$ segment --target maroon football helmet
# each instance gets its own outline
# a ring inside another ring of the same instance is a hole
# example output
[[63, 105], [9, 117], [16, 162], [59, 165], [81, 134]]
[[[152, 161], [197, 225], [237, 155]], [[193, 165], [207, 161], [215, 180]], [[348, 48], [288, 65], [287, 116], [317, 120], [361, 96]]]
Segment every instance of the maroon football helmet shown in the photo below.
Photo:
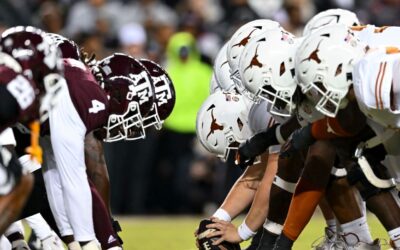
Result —
[[[111, 136], [107, 141], [124, 139], [127, 140], [133, 140], [145, 138], [145, 133], [143, 125], [143, 118], [147, 116], [152, 108], [155, 101], [154, 94], [154, 89], [149, 72], [146, 69], [140, 62], [132, 57], [122, 54], [116, 53], [98, 62], [97, 66], [103, 77], [103, 84], [105, 91], [110, 95], [110, 107], [112, 114], [114, 110], [120, 112], [115, 114], [120, 116], [117, 120], [115, 116], [110, 116], [107, 128], [110, 132], [107, 134]], [[115, 132], [111, 130], [113, 128], [117, 128], [115, 122], [124, 128], [125, 139], [118, 136], [113, 140]]]
[[36, 86], [40, 102], [40, 118], [42, 122], [47, 119], [49, 110], [56, 104], [62, 91], [66, 89], [66, 83], [63, 77], [63, 71], [60, 52], [45, 35], [45, 33], [38, 29], [30, 26], [18, 26], [6, 30], [2, 33], [0, 41], [0, 51], [10, 55], [18, 62], [21, 67], [23, 75], [29, 79], [33, 80]]
[[80, 52], [79, 47], [75, 42], [65, 37], [58, 34], [52, 33], [46, 33], [46, 36], [50, 37], [53, 42], [60, 50], [63, 58], [71, 58], [76, 60], [80, 60], [81, 56]]
[[167, 73], [161, 66], [154, 62], [150, 60], [146, 59], [140, 59], [140, 61], [147, 69], [151, 76], [155, 91], [155, 103], [152, 108], [150, 112], [144, 119], [144, 127], [146, 128], [154, 125], [157, 129], [161, 129], [163, 121], [171, 114], [175, 104], [175, 90], [172, 81]]

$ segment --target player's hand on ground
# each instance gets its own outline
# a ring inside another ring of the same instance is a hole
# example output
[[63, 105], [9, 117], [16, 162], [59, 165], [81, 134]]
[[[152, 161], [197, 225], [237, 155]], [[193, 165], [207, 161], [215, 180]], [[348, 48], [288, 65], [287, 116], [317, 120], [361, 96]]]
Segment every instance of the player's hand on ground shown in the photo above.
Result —
[[238, 243], [242, 242], [242, 240], [239, 235], [238, 232], [237, 228], [231, 223], [226, 221], [220, 220], [216, 218], [212, 218], [212, 224], [207, 225], [207, 229], [208, 228], [218, 229], [217, 230], [207, 235], [207, 238], [218, 237], [219, 237], [215, 242], [214, 240], [213, 245], [218, 245], [225, 241], [232, 243]]

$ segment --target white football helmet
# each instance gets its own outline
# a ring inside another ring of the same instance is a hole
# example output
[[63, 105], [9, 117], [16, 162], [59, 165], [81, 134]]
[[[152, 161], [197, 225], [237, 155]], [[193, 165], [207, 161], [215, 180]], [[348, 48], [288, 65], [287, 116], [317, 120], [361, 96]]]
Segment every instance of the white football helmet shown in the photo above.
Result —
[[210, 81], [210, 85], [209, 88], [210, 86], [209, 93], [211, 94], [215, 93], [217, 91], [221, 91], [221, 86], [220, 88], [219, 84], [216, 79], [215, 72], [214, 70]]
[[348, 10], [342, 9], [328, 9], [330, 10], [323, 11], [319, 13], [309, 20], [306, 25], [303, 31], [303, 36], [307, 36], [316, 30], [324, 26], [334, 24], [343, 24], [347, 26], [356, 26], [361, 25], [355, 13]]
[[250, 92], [257, 97], [259, 97], [271, 103], [269, 111], [273, 114], [281, 116], [291, 116], [292, 111], [295, 107], [292, 98], [297, 87], [297, 81], [295, 75], [295, 65], [294, 61], [296, 50], [300, 42], [296, 42], [295, 36], [286, 31], [279, 29], [266, 31], [255, 38], [247, 45], [243, 51], [240, 61], [239, 70], [243, 85]]
[[197, 137], [204, 147], [210, 152], [225, 160], [226, 160], [231, 149], [237, 149], [240, 144], [253, 135], [249, 126], [248, 117], [250, 109], [243, 96], [239, 94], [221, 91], [217, 91], [206, 99], [202, 105], [197, 115], [196, 127]]
[[252, 38], [253, 38], [267, 30], [276, 29], [282, 29], [279, 23], [271, 20], [265, 19], [258, 19], [245, 24], [238, 29], [232, 36], [228, 43], [227, 52], [227, 57], [230, 68], [230, 75], [232, 79], [235, 83], [239, 91], [247, 97], [256, 102], [256, 98], [245, 89], [241, 82], [239, 71], [239, 63], [240, 57], [244, 48]]
[[304, 40], [298, 49], [295, 58], [295, 64], [296, 74], [298, 81], [303, 93], [315, 104], [318, 111], [330, 117], [335, 117], [340, 107], [346, 106], [346, 101], [341, 102], [348, 92], [349, 86], [353, 83], [352, 74], [353, 67], [365, 53], [365, 46], [355, 37], [353, 32], [346, 26], [342, 24], [336, 24], [323, 27], [313, 33]]
[[227, 57], [227, 52], [228, 42], [224, 44], [224, 45], [220, 50], [217, 55], [215, 59], [214, 66], [215, 78], [222, 90], [230, 92], [234, 90], [235, 86], [235, 85], [234, 81], [230, 78], [230, 68]]

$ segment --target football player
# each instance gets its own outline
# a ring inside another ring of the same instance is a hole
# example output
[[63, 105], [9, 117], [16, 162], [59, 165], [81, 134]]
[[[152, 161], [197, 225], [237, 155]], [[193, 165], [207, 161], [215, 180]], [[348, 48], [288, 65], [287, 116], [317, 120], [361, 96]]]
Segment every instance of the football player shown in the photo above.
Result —
[[[222, 236], [214, 244], [218, 244], [224, 240], [231, 242], [239, 242], [248, 239], [254, 235], [253, 233], [262, 227], [268, 212], [268, 198], [273, 178], [274, 178], [277, 165], [277, 158], [276, 156], [279, 151], [279, 147], [276, 149], [270, 149], [268, 157], [268, 164], [265, 173], [258, 189], [249, 213], [241, 226], [238, 230], [231, 224], [218, 220], [214, 220], [215, 224], [208, 225], [208, 227], [216, 226], [219, 230], [209, 236]], [[261, 67], [260, 61], [265, 61], [266, 54], [262, 51], [268, 49], [277, 53], [282, 52], [285, 54], [280, 57], [285, 57], [289, 60], [291, 53], [294, 58], [295, 47], [293, 36], [289, 33], [285, 32], [279, 29], [268, 30], [255, 37], [244, 48], [239, 68], [243, 81], [243, 70], [245, 74], [248, 70], [254, 68]], [[271, 105], [265, 100], [259, 105], [254, 105], [252, 114], [249, 118], [250, 123], [257, 123], [264, 124], [264, 126], [258, 126], [257, 131], [261, 131], [266, 129], [265, 122], [263, 117], [269, 117], [274, 122], [271, 122], [269, 128], [278, 126], [273, 119], [271, 115]], [[293, 82], [295, 77], [290, 74], [290, 65], [287, 65], [288, 69], [288, 78], [282, 77], [286, 82], [291, 77]], [[259, 76], [255, 75], [250, 76], [246, 74], [246, 77], [251, 78], [250, 82], [258, 82]], [[271, 78], [275, 78], [276, 69], [268, 68]], [[259, 97], [258, 92], [249, 91], [255, 96]], [[278, 60], [279, 56], [275, 56], [273, 61]], [[254, 168], [253, 165], [247, 172]], [[279, 120], [283, 121], [283, 119], [278, 117]], [[294, 65], [291, 61], [292, 68]], [[268, 58], [272, 58], [270, 54]], [[265, 46], [267, 43], [269, 47]]]
[[[44, 121], [48, 117], [48, 113], [52, 107], [56, 105], [58, 94], [63, 92], [65, 85], [65, 81], [61, 75], [62, 70], [58, 62], [60, 55], [56, 47], [52, 46], [50, 42], [45, 38], [43, 32], [33, 27], [17, 27], [4, 31], [1, 38], [1, 86], [1, 121], [0, 130], [1, 132], [6, 128], [15, 124], [17, 121], [30, 126], [32, 130], [32, 147], [28, 150], [34, 156], [36, 160], [41, 161], [41, 150], [38, 144], [39, 120]], [[15, 154], [2, 146], [2, 165], [1, 169], [2, 175], [1, 203], [4, 210], [0, 213], [2, 217], [0, 228], [0, 234], [2, 234], [9, 224], [16, 219], [28, 197], [32, 186], [32, 176], [29, 174], [24, 174]], [[13, 38], [5, 39], [10, 33], [14, 34]], [[8, 49], [13, 46], [12, 50]]]
[[[313, 99], [317, 109], [328, 117], [315, 123], [308, 128], [302, 130], [298, 135], [302, 133], [301, 137], [310, 132], [313, 138], [324, 139], [333, 139], [339, 137], [345, 137], [345, 141], [333, 140], [331, 144], [342, 158], [349, 160], [349, 145], [351, 150], [352, 144], [360, 142], [363, 137], [369, 138], [365, 129], [369, 129], [365, 122], [366, 118], [362, 116], [357, 104], [351, 84], [357, 80], [353, 68], [363, 56], [367, 47], [358, 41], [353, 33], [345, 26], [332, 25], [318, 30], [303, 42], [301, 52], [298, 53], [296, 61], [302, 88], [308, 98]], [[354, 176], [354, 172], [348, 179], [358, 184], [361, 194], [370, 210], [375, 213], [389, 233], [391, 238], [395, 243], [397, 234], [392, 234], [399, 226], [398, 216], [400, 212], [391, 213], [387, 211], [399, 211], [396, 199], [391, 194], [389, 189], [379, 189], [368, 183], [363, 175]], [[292, 241], [297, 238], [303, 227], [302, 223], [306, 224], [306, 221], [300, 221], [295, 211], [300, 202], [293, 199], [287, 220], [284, 227], [283, 233], [277, 243], [277, 249], [289, 249]], [[344, 235], [346, 241], [355, 248], [366, 247], [373, 249], [378, 249], [378, 242], [372, 242], [372, 238], [356, 239], [349, 235]], [[379, 166], [385, 154], [377, 152], [378, 148], [373, 148], [370, 156], [383, 176], [384, 168]], [[309, 191], [318, 192], [315, 185], [321, 185], [322, 178], [314, 179], [313, 183], [309, 185]], [[361, 226], [348, 224], [340, 226], [350, 228], [354, 231], [363, 230]], [[298, 190], [298, 196], [308, 196], [305, 191]], [[326, 66], [323, 71], [320, 67], [322, 61]], [[293, 140], [299, 141], [299, 137], [293, 135]], [[309, 215], [304, 217], [305, 212], [303, 206], [303, 218], [310, 218]], [[317, 195], [310, 204], [319, 199]], [[364, 221], [359, 221], [360, 225], [367, 223]], [[303, 183], [301, 178], [298, 187]], [[309, 211], [313, 211], [312, 205]], [[313, 169], [318, 168], [314, 165]], [[336, 117], [335, 119], [329, 117]]]
[[[369, 173], [364, 171], [365, 165], [374, 170], [375, 163], [368, 154], [368, 151], [380, 145], [383, 145], [390, 163], [386, 165], [392, 179], [391, 185], [385, 185], [389, 190], [393, 185], [397, 184], [399, 175], [398, 164], [399, 147], [398, 142], [399, 137], [398, 130], [399, 125], [398, 120], [398, 94], [397, 85], [398, 81], [399, 53], [399, 49], [395, 47], [380, 47], [375, 49], [370, 49], [355, 67], [353, 72], [354, 82], [353, 81], [354, 91], [361, 111], [366, 115], [368, 124], [374, 131], [376, 136], [368, 139], [361, 143], [357, 153], [358, 162], [367, 177]], [[397, 236], [400, 230], [392, 224], [391, 228], [386, 227], [390, 236], [392, 246], [395, 250], [400, 248], [400, 240]], [[397, 199], [398, 198], [396, 190], [390, 189]], [[367, 178], [372, 184], [377, 185], [371, 178]], [[382, 178], [384, 176], [377, 174]], [[387, 218], [392, 220], [395, 218]], [[372, 172], [373, 176], [376, 173]]]
[[[224, 159], [228, 157], [230, 151], [236, 148], [238, 143], [242, 142], [252, 134], [252, 130], [264, 126], [268, 124], [267, 120], [272, 118], [264, 116], [266, 108], [265, 102], [250, 108], [244, 97], [239, 94], [217, 91], [208, 97], [201, 107], [197, 117], [197, 132], [199, 140], [207, 150]], [[232, 188], [221, 207], [214, 213], [213, 217], [226, 221], [229, 221], [237, 216], [250, 204], [254, 197], [260, 196], [261, 198], [257, 199], [259, 203], [269, 202], [263, 198], [269, 198], [266, 194], [269, 188], [259, 188], [259, 184], [263, 187], [270, 187], [276, 169], [273, 165], [273, 157], [269, 158], [267, 154], [261, 157], [261, 162], [254, 165], [245, 171]], [[240, 235], [247, 240], [256, 233], [248, 228], [244, 221], [242, 229], [238, 231]], [[204, 232], [199, 231], [199, 244], [210, 244], [208, 237]], [[215, 245], [222, 243], [222, 240], [218, 240]], [[253, 123], [249, 122], [249, 117], [253, 118]], [[263, 180], [263, 176], [270, 177]], [[273, 124], [273, 120], [270, 120], [270, 124]], [[262, 114], [263, 118], [259, 119]], [[257, 115], [258, 119], [254, 119]], [[255, 245], [253, 249], [258, 245]]]
[[[69, 92], [64, 97], [64, 104], [59, 106], [59, 110], [50, 114], [49, 124], [50, 130], [63, 131], [65, 133], [50, 133], [50, 137], [43, 138], [43, 144], [47, 146], [45, 156], [54, 163], [45, 165], [44, 179], [51, 207], [58, 226], [62, 235], [69, 235], [73, 234], [75, 239], [81, 243], [83, 249], [98, 249], [93, 228], [92, 211], [92, 205], [89, 185], [87, 181], [86, 168], [84, 158], [84, 138], [88, 132], [105, 127], [101, 134], [106, 141], [128, 140], [143, 136], [143, 126], [142, 119], [150, 110], [154, 101], [153, 90], [148, 74], [140, 62], [130, 57], [121, 54], [117, 54], [102, 60], [99, 64], [104, 73], [101, 78], [95, 78], [88, 67], [79, 61], [71, 59], [64, 59], [65, 74]], [[65, 211], [59, 204], [66, 204]], [[105, 85], [105, 92], [100, 86]]]
[[[155, 101], [150, 111], [143, 119], [143, 128], [154, 126], [158, 129], [161, 129], [163, 121], [169, 116], [173, 109], [175, 101], [175, 91], [171, 80], [163, 68], [154, 62], [146, 59], [140, 59], [140, 61], [147, 70], [151, 77], [151, 83], [154, 87], [154, 91]], [[85, 143], [85, 159], [87, 167], [88, 175], [90, 179], [99, 191], [105, 203], [108, 207], [111, 214], [109, 198], [109, 179], [104, 157], [103, 146], [96, 133], [92, 132], [86, 136]], [[84, 57], [84, 53], [80, 53], [78, 47], [74, 42], [59, 35], [53, 34], [49, 34], [57, 44], [63, 53], [63, 58], [70, 58], [85, 61], [91, 65], [92, 74], [102, 78], [101, 62], [97, 66], [95, 60], [91, 60], [88, 56]], [[109, 68], [118, 68], [118, 64], [124, 57], [120, 55], [111, 60]], [[113, 220], [113, 225], [116, 231], [121, 230], [117, 221]], [[136, 139], [144, 138], [145, 134], [143, 129]], [[108, 237], [104, 240], [108, 241]]]
[[[273, 103], [277, 100], [281, 99], [280, 102], [284, 104], [287, 103], [291, 103], [287, 101], [289, 100], [282, 100], [282, 95], [283, 97], [286, 93], [287, 98], [286, 99], [292, 98], [292, 94], [287, 94], [290, 93], [291, 90], [287, 85], [281, 84], [283, 86], [277, 86], [275, 85], [275, 91], [274, 88], [272, 93], [270, 86], [264, 86], [264, 88], [257, 88], [257, 81], [254, 81], [254, 79], [251, 74], [248, 78], [249, 80], [250, 78], [250, 82], [255, 82], [255, 91], [254, 89], [252, 93], [263, 92], [266, 98], [270, 97], [271, 98], [270, 102]], [[265, 82], [271, 84], [271, 85], [277, 84], [277, 83], [273, 81], [273, 77], [269, 76], [271, 77], [266, 77], [266, 78]], [[280, 66], [283, 73], [285, 69], [285, 65], [283, 61], [282, 62]], [[255, 55], [253, 52], [252, 56], [251, 54], [253, 60], [256, 54]], [[266, 51], [264, 50], [266, 49], [261, 47], [261, 51]], [[277, 96], [275, 96], [275, 93], [281, 93]], [[261, 57], [255, 59], [263, 58], [262, 57], [262, 56], [259, 56]], [[307, 114], [308, 112], [303, 112], [304, 116], [304, 113]], [[258, 62], [261, 65], [260, 60]], [[246, 86], [246, 81], [244, 81], [244, 82]], [[253, 58], [253, 53], [254, 55], [254, 57]], [[257, 62], [254, 63], [255, 65]], [[354, 196], [353, 199], [351, 200], [354, 200]], [[318, 116], [321, 117], [321, 115]], [[307, 118], [307, 117], [308, 116], [304, 117]], [[292, 92], [293, 94], [293, 89]]]
[[[254, 95], [266, 100], [271, 103], [271, 107], [268, 111], [275, 115], [286, 116], [290, 115], [295, 106], [292, 99], [297, 86], [294, 73], [294, 57], [297, 47], [294, 38], [289, 32], [275, 31], [267, 31], [248, 44], [245, 49], [241, 59], [241, 74], [244, 85]], [[302, 159], [296, 159], [297, 164], [291, 166], [281, 160], [279, 171], [272, 188], [269, 220], [263, 225], [269, 231], [265, 230], [263, 234], [271, 234], [270, 238], [274, 238], [270, 231], [274, 233], [274, 235], [278, 234], [281, 227], [279, 224], [283, 224], [286, 213], [284, 207], [288, 207], [292, 193], [294, 189], [294, 184], [284, 180], [291, 180], [295, 183], [300, 173], [301, 165], [297, 163]], [[256, 137], [251, 139], [252, 142], [262, 141], [266, 138], [266, 140], [278, 144], [277, 139], [273, 139], [281, 128], [274, 125], [268, 132], [258, 134], [258, 140]], [[264, 151], [268, 146], [255, 145], [251, 143], [246, 143], [249, 147], [241, 147], [242, 151], [239, 155], [246, 156], [245, 160], [250, 153], [258, 154]], [[321, 115], [313, 116], [304, 112], [304, 108], [311, 105], [303, 102], [299, 109], [304, 117], [299, 121], [304, 123], [303, 120], [318, 119]], [[220, 235], [224, 238], [229, 240], [233, 239], [229, 232], [215, 232], [212, 236]], [[271, 248], [271, 241], [263, 238], [262, 247]], [[265, 218], [258, 218], [255, 229], [261, 225]], [[225, 231], [229, 229], [225, 228], [226, 223], [217, 227]], [[300, 125], [295, 116], [296, 126], [288, 126], [293, 129]], [[295, 166], [300, 166], [296, 171]], [[267, 211], [264, 204], [263, 210]], [[287, 202], [282, 203], [283, 199]]]

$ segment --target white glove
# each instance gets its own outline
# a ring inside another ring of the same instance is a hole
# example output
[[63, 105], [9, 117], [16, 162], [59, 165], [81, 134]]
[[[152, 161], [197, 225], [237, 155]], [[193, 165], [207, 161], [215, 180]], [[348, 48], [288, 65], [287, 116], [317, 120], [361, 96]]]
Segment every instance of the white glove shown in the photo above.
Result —
[[52, 235], [47, 238], [43, 240], [42, 241], [42, 249], [45, 250], [64, 250], [63, 244], [60, 238], [54, 233]]
[[99, 244], [98, 244], [96, 240], [93, 240], [91, 241], [83, 246], [82, 245], [82, 250], [101, 250], [101, 248]]
[[17, 240], [12, 242], [12, 250], [30, 250], [30, 249], [25, 240]]

